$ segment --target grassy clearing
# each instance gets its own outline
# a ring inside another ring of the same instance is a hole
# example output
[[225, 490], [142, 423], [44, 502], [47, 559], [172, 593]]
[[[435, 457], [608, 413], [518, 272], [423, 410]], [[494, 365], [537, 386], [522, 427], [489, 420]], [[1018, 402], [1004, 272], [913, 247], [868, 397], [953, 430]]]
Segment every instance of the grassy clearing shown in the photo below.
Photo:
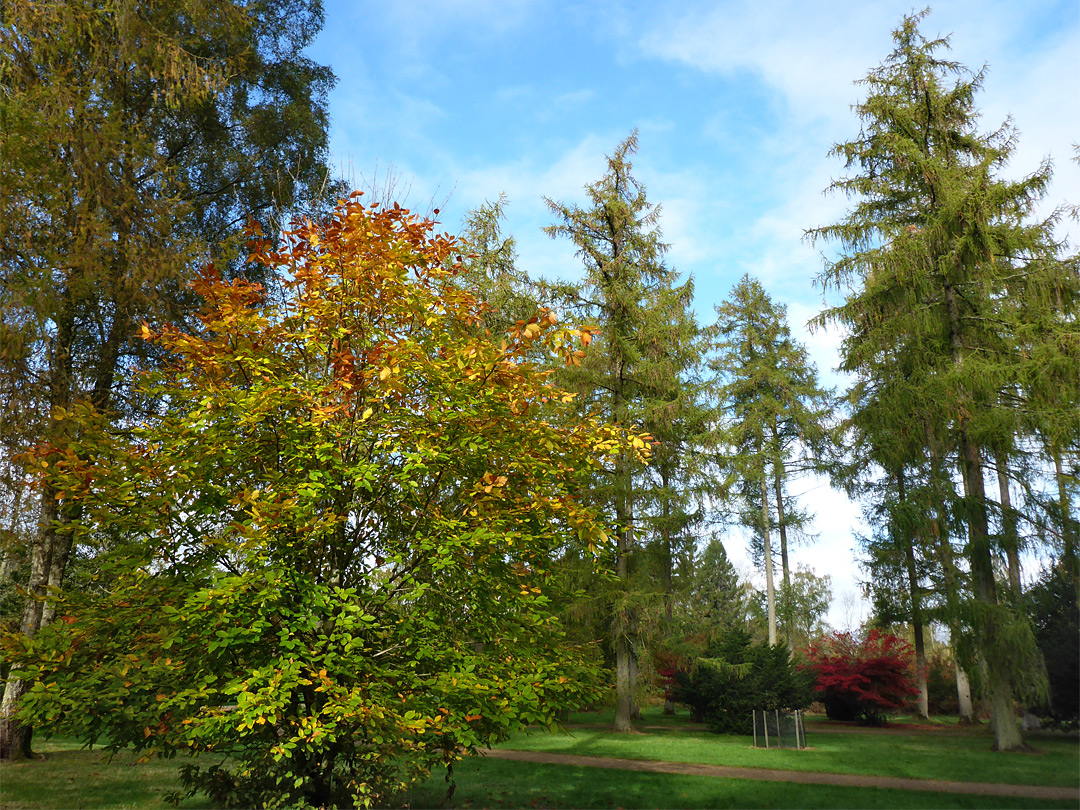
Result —
[[[1080, 784], [1080, 746], [1075, 739], [1034, 739], [1034, 752], [1002, 754], [989, 750], [989, 737], [963, 735], [842, 733], [815, 734], [808, 729], [809, 750], [765, 750], [752, 747], [752, 738], [680, 729], [655, 729], [632, 735], [616, 735], [605, 730], [571, 726], [567, 732], [535, 731], [514, 736], [501, 747], [521, 750], [721, 765], [928, 779], [1074, 787]], [[641, 726], [653, 725], [653, 718], [647, 715]], [[602, 715], [591, 722], [603, 722]]]
[[[1079, 782], [1077, 741], [1038, 742], [1043, 753], [1028, 755], [997, 755], [987, 750], [987, 741], [980, 737], [925, 735], [875, 737], [863, 734], [823, 734], [811, 740], [814, 751], [753, 750], [749, 739], [667, 728], [645, 734], [619, 735], [579, 727], [572, 736], [542, 732], [514, 737], [505, 747], [566, 753], [762, 767], [1075, 787]], [[680, 775], [631, 772], [473, 758], [457, 765], [454, 807], [715, 808], [739, 807], [874, 808], [975, 808], [1020, 807], [1075, 808], [1075, 803], [878, 789], [787, 784]], [[0, 775], [0, 808], [35, 810], [60, 807], [165, 810], [164, 795], [178, 789], [179, 761], [136, 763], [132, 754], [119, 754], [110, 761], [105, 752], [83, 750], [73, 741], [54, 738], [36, 743], [45, 760], [16, 764], [4, 763]], [[402, 799], [402, 806], [425, 808], [440, 807], [445, 793], [444, 773], [439, 772]], [[686, 715], [667, 718], [647, 716], [644, 725], [686, 724]], [[180, 805], [188, 810], [213, 807], [198, 796]], [[572, 717], [579, 722], [604, 722], [593, 714]]]
[[[571, 766], [479, 759], [466, 760], [455, 767], [456, 790], [453, 800], [454, 808], [658, 808], [912, 808], [1075, 808], [1075, 802], [877, 789], [789, 784], [663, 774], [649, 774]], [[441, 808], [446, 786], [443, 773], [437, 773], [409, 794], [407, 802], [411, 808]]]
[[[180, 790], [179, 769], [182, 760], [156, 760], [137, 764], [135, 755], [123, 751], [111, 758], [107, 752], [81, 749], [77, 742], [54, 738], [50, 740], [34, 740], [35, 751], [45, 759], [13, 763], [4, 762], [0, 768], [0, 807], [4, 810], [47, 810], [58, 808], [157, 810], [171, 806], [164, 802], [164, 795]], [[189, 810], [214, 807], [204, 799], [195, 797], [181, 803], [180, 807]]]

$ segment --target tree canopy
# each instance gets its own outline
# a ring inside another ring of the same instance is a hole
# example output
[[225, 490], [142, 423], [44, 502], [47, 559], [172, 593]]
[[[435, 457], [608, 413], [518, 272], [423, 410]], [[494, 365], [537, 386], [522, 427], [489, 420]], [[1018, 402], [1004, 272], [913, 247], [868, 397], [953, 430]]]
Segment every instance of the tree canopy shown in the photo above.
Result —
[[[869, 433], [887, 470], [894, 475], [938, 452], [959, 462], [956, 471], [964, 482], [962, 495], [950, 494], [967, 534], [966, 554], [973, 579], [967, 614], [989, 674], [989, 689], [997, 746], [1006, 750], [1023, 744], [1012, 715], [1013, 690], [1034, 663], [1035, 645], [1029, 629], [1003, 604], [994, 575], [994, 541], [990, 521], [995, 508], [985, 492], [984, 471], [995, 450], [1012, 447], [1019, 413], [1027, 412], [1024, 380], [1037, 373], [1036, 364], [1067, 365], [1075, 350], [1060, 327], [1074, 317], [1078, 277], [1058, 260], [1050, 221], [1031, 221], [1032, 206], [1044, 194], [1051, 174], [1048, 163], [1018, 182], [1000, 178], [1000, 169], [1015, 148], [1015, 135], [1008, 123], [990, 134], [978, 131], [975, 97], [985, 77], [941, 56], [948, 40], [926, 40], [917, 28], [925, 13], [907, 16], [894, 33], [895, 51], [864, 80], [869, 94], [856, 108], [864, 127], [857, 138], [834, 148], [854, 173], [832, 185], [855, 200], [844, 220], [813, 232], [813, 237], [838, 241], [843, 252], [824, 266], [822, 285], [848, 291], [844, 303], [823, 313], [820, 321], [837, 320], [851, 330], [843, 345], [843, 368], [856, 373], [859, 417], [878, 426]], [[1076, 551], [1066, 542], [1065, 553], [1074, 569]]]
[[645, 443], [617, 428], [568, 414], [573, 399], [524, 355], [543, 346], [564, 362], [577, 364], [589, 332], [559, 327], [545, 311], [500, 338], [475, 330], [485, 306], [454, 284], [456, 243], [400, 208], [374, 211], [355, 200], [341, 204], [327, 223], [300, 222], [279, 247], [257, 239], [249, 259], [277, 277], [282, 293], [274, 299], [250, 281], [227, 282], [210, 266], [194, 284], [202, 303], [198, 330], [143, 327], [143, 337], [167, 348], [176, 361], [139, 385], [168, 404], [161, 416], [138, 426], [113, 427], [89, 404], [61, 415], [80, 426], [78, 442], [38, 448], [36, 462], [79, 515], [65, 527], [83, 542], [101, 542], [100, 573], [111, 581], [108, 593], [68, 593], [56, 607], [62, 617], [29, 642], [9, 639], [7, 650], [33, 685], [23, 698], [25, 715], [83, 738], [158, 752], [228, 753], [232, 764], [190, 767], [185, 782], [233, 804], [381, 802], [438, 763], [447, 763], [525, 723], [550, 722], [558, 706], [591, 697], [598, 677], [580, 649], [565, 642], [552, 609], [551, 550], [568, 543], [596, 548], [607, 532], [576, 494], [585, 474], [627, 453], [641, 456]]

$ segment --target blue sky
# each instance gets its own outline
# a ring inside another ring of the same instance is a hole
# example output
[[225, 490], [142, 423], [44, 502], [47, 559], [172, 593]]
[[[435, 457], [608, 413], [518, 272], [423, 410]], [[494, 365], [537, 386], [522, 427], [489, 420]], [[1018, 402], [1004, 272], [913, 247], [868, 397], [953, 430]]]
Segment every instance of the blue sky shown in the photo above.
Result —
[[[891, 32], [913, 6], [907, 2], [649, 2], [468, 0], [368, 2], [327, 1], [325, 27], [309, 54], [334, 68], [339, 81], [330, 98], [332, 162], [359, 187], [395, 174], [403, 204], [420, 209], [441, 203], [443, 228], [455, 234], [465, 212], [504, 193], [510, 198], [505, 230], [517, 239], [521, 266], [534, 276], [574, 278], [581, 272], [570, 245], [546, 238], [540, 228], [552, 223], [541, 197], [584, 204], [583, 187], [603, 174], [605, 156], [636, 127], [641, 141], [634, 172], [661, 209], [670, 265], [695, 278], [698, 320], [712, 322], [714, 309], [743, 274], [757, 275], [774, 299], [787, 305], [793, 331], [806, 342], [826, 383], [843, 385], [835, 373], [837, 334], [807, 332], [803, 325], [821, 308], [821, 293], [814, 285], [821, 257], [801, 239], [805, 230], [842, 217], [846, 202], [821, 193], [843, 168], [827, 154], [832, 144], [856, 136], [859, 127], [851, 109], [862, 89], [852, 84], [892, 51]], [[921, 27], [925, 36], [951, 35], [952, 57], [971, 67], [989, 66], [980, 104], [985, 129], [995, 128], [1011, 114], [1021, 135], [1007, 174], [1021, 177], [1049, 156], [1055, 165], [1054, 183], [1042, 214], [1065, 202], [1080, 203], [1080, 168], [1070, 158], [1080, 137], [1080, 5], [1074, 0], [959, 0], [938, 3]], [[858, 507], [820, 480], [800, 484], [816, 519], [817, 544], [796, 550], [794, 561], [834, 575], [833, 625], [847, 625], [859, 620], [852, 529], [858, 525]], [[726, 538], [730, 555], [748, 572], [740, 536]], [[1080, 227], [1065, 222], [1058, 233], [1077, 245]]]

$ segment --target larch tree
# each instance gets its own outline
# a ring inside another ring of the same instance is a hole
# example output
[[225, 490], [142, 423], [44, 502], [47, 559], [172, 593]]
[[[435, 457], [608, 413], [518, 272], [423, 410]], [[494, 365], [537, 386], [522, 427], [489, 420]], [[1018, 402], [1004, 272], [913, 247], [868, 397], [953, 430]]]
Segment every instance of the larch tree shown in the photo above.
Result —
[[502, 225], [508, 200], [504, 194], [493, 202], [489, 201], [466, 214], [462, 236], [463, 258], [463, 271], [458, 280], [461, 285], [474, 291], [489, 310], [484, 319], [484, 326], [494, 333], [504, 331], [520, 321], [526, 321], [537, 313], [539, 306], [533, 285], [527, 274], [517, 266], [516, 241], [512, 235], [504, 235]]
[[[704, 332], [698, 325], [692, 309], [693, 287], [690, 282], [663, 292], [657, 303], [657, 312], [667, 316], [642, 334], [644, 346], [638, 375], [649, 394], [642, 401], [641, 423], [654, 440], [653, 456], [642, 483], [643, 522], [650, 535], [650, 545], [655, 551], [663, 593], [665, 620], [670, 623], [673, 607], [677, 561], [691, 562], [699, 528], [706, 521], [706, 500], [719, 495], [708, 449], [711, 442], [713, 415], [707, 401], [709, 383], [704, 376]], [[689, 584], [690, 565], [681, 565], [685, 575], [683, 585]]]
[[[139, 322], [185, 321], [191, 314], [192, 298], [185, 284], [213, 249], [225, 265], [235, 256], [240, 227], [249, 215], [266, 221], [301, 198], [313, 199], [326, 179], [326, 95], [333, 81], [332, 72], [300, 55], [322, 24], [318, 0], [282, 0], [253, 4], [219, 0], [206, 3], [139, 3], [132, 0], [68, 0], [48, 3], [5, 1], [0, 46], [4, 90], [0, 144], [0, 285], [3, 307], [0, 396], [5, 442], [23, 450], [39, 441], [61, 448], [74, 437], [58, 413], [85, 398], [106, 414], [130, 413], [142, 405], [124, 372], [136, 365], [152, 365], [162, 350], [134, 337]], [[40, 492], [40, 527], [30, 539], [26, 605], [18, 624], [31, 636], [51, 619], [46, 593], [62, 585], [71, 551], [71, 534], [56, 529], [72, 517], [47, 483]], [[29, 752], [30, 736], [12, 716], [25, 685], [14, 679], [6, 684], [0, 716], [0, 758]]]
[[[894, 33], [895, 50], [863, 80], [868, 96], [855, 108], [863, 124], [858, 137], [833, 149], [855, 172], [830, 186], [856, 200], [843, 221], [811, 231], [810, 238], [839, 242], [839, 256], [826, 259], [821, 285], [847, 294], [843, 303], [826, 311], [823, 317], [854, 329], [842, 347], [845, 368], [867, 378], [904, 377], [914, 412], [934, 413], [939, 423], [933, 426], [964, 485], [954, 505], [967, 533], [966, 552], [974, 594], [964, 603], [986, 671], [996, 749], [1009, 750], [1024, 744], [1012, 712], [1015, 685], [1031, 679], [1034, 645], [1027, 623], [1002, 604], [994, 574], [994, 545], [984, 475], [988, 457], [1017, 422], [1015, 406], [1000, 397], [1030, 371], [1032, 346], [1050, 350], [1040, 314], [1064, 287], [1072, 297], [1076, 282], [1055, 271], [1052, 221], [1031, 222], [1032, 205], [1044, 194], [1050, 178], [1049, 163], [1017, 182], [1000, 179], [999, 171], [1014, 149], [1016, 136], [1008, 124], [989, 134], [978, 132], [975, 99], [984, 77], [940, 56], [947, 39], [926, 40], [917, 27], [927, 12], [906, 17]], [[915, 419], [895, 422], [895, 433], [923, 434]], [[1021, 308], [1007, 303], [1017, 294], [1029, 302]], [[904, 365], [890, 364], [888, 357], [902, 358]]]
[[[548, 206], [558, 222], [546, 229], [549, 236], [570, 238], [586, 270], [581, 283], [553, 285], [558, 294], [579, 321], [598, 328], [595, 344], [580, 367], [568, 370], [563, 384], [579, 394], [580, 406], [620, 425], [645, 425], [650, 417], [656, 422], [661, 402], [671, 404], [676, 372], [659, 368], [678, 346], [663, 346], [686, 309], [690, 289], [679, 286], [677, 274], [664, 264], [665, 245], [658, 226], [659, 208], [647, 200], [644, 187], [632, 176], [630, 157], [637, 151], [638, 139], [635, 131], [609, 156], [607, 171], [600, 180], [586, 187], [589, 208], [547, 200]], [[602, 509], [609, 510], [616, 528], [615, 568], [620, 588], [613, 598], [612, 638], [616, 669], [615, 731], [630, 731], [636, 710], [634, 694], [640, 639], [638, 635], [641, 594], [635, 593], [632, 580], [641, 543], [641, 468], [629, 453], [622, 453], [610, 472], [597, 480], [594, 493]]]
[[[775, 305], [757, 280], [747, 275], [734, 287], [728, 300], [716, 308], [717, 353], [712, 362], [720, 379], [719, 404], [732, 472], [743, 481], [748, 503], [743, 520], [757, 529], [762, 539], [766, 586], [769, 644], [777, 644], [777, 591], [773, 569], [772, 528], [778, 529], [783, 591], [790, 590], [789, 532], [805, 520], [787, 493], [790, 477], [821, 465], [829, 440], [830, 394], [819, 385], [816, 370], [808, 358], [806, 350], [791, 337], [784, 307]], [[784, 623], [789, 636], [793, 617], [784, 616]]]

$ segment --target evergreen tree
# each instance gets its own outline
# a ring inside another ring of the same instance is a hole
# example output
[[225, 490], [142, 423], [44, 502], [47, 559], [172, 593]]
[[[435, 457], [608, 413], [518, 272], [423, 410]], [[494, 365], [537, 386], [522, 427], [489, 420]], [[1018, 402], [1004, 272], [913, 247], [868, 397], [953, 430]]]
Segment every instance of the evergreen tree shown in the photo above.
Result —
[[[840, 242], [842, 255], [825, 263], [822, 286], [849, 291], [844, 303], [827, 311], [822, 318], [841, 322], [850, 330], [843, 346], [843, 366], [869, 385], [901, 380], [910, 413], [927, 420], [894, 419], [892, 442], [919, 441], [931, 434], [957, 462], [964, 490], [956, 505], [967, 531], [967, 555], [975, 594], [968, 611], [986, 669], [996, 748], [1013, 749], [1023, 744], [1012, 714], [1013, 686], [1031, 670], [1034, 643], [1025, 623], [1002, 606], [995, 580], [989, 502], [985, 491], [984, 468], [989, 456], [1016, 424], [1015, 404], [1001, 398], [1031, 372], [1031, 345], [1050, 350], [1044, 326], [1058, 292], [1075, 293], [1075, 278], [1063, 277], [1049, 260], [1056, 251], [1049, 222], [1030, 223], [1028, 215], [1050, 180], [1049, 164], [1016, 183], [1002, 180], [996, 174], [1014, 148], [1015, 134], [1008, 124], [989, 134], [977, 132], [974, 99], [984, 77], [940, 56], [948, 40], [926, 40], [917, 29], [926, 12], [906, 17], [894, 34], [895, 50], [864, 81], [869, 95], [856, 109], [864, 125], [859, 137], [833, 149], [857, 173], [835, 182], [832, 188], [858, 199], [844, 221], [812, 231], [811, 237]], [[1007, 303], [1019, 295], [1025, 306]]]
[[737, 574], [720, 540], [712, 537], [695, 556], [691, 587], [685, 595], [681, 612], [687, 633], [704, 632], [708, 639], [717, 638], [725, 631], [744, 624], [747, 610], [746, 599]]
[[503, 333], [514, 327], [517, 321], [526, 321], [538, 313], [539, 305], [532, 284], [526, 273], [517, 267], [516, 243], [513, 236], [504, 236], [501, 225], [508, 202], [504, 194], [493, 202], [486, 202], [466, 215], [462, 239], [466, 252], [462, 263], [463, 271], [456, 281], [471, 290], [490, 308], [483, 325], [494, 335]]
[[[686, 314], [693, 290], [688, 283], [679, 286], [677, 274], [663, 263], [666, 250], [658, 225], [660, 209], [647, 200], [644, 187], [633, 177], [629, 157], [637, 151], [638, 139], [635, 131], [609, 156], [607, 172], [600, 180], [586, 187], [589, 208], [546, 200], [558, 223], [545, 230], [551, 236], [570, 238], [586, 269], [581, 283], [548, 285], [581, 322], [597, 326], [597, 337], [581, 365], [567, 370], [563, 384], [579, 394], [580, 406], [622, 425], [674, 425], [676, 420], [659, 415], [679, 400], [678, 381], [681, 370], [676, 352], [693, 350], [672, 344], [685, 335], [671, 332], [693, 324]], [[592, 495], [611, 516], [616, 529], [614, 566], [620, 585], [612, 600], [612, 635], [616, 672], [616, 731], [630, 731], [635, 710], [634, 696], [642, 612], [657, 599], [655, 588], [635, 588], [642, 542], [636, 534], [642, 524], [642, 468], [625, 452], [596, 484]], [[669, 520], [674, 499], [661, 496], [661, 513], [667, 505]]]
[[[773, 573], [772, 526], [778, 528], [783, 589], [790, 589], [789, 532], [802, 526], [806, 518], [793, 504], [787, 492], [788, 479], [804, 471], [822, 467], [829, 436], [829, 393], [819, 386], [816, 371], [805, 350], [791, 336], [784, 307], [775, 305], [757, 280], [747, 275], [734, 287], [728, 301], [716, 308], [718, 319], [714, 330], [720, 341], [713, 365], [721, 380], [719, 395], [725, 439], [730, 448], [732, 471], [741, 478], [747, 507], [743, 513], [743, 523], [758, 530], [762, 541], [761, 554], [766, 574], [766, 593], [770, 644], [777, 643], [776, 590]], [[785, 626], [791, 628], [791, 616], [785, 616]]]

